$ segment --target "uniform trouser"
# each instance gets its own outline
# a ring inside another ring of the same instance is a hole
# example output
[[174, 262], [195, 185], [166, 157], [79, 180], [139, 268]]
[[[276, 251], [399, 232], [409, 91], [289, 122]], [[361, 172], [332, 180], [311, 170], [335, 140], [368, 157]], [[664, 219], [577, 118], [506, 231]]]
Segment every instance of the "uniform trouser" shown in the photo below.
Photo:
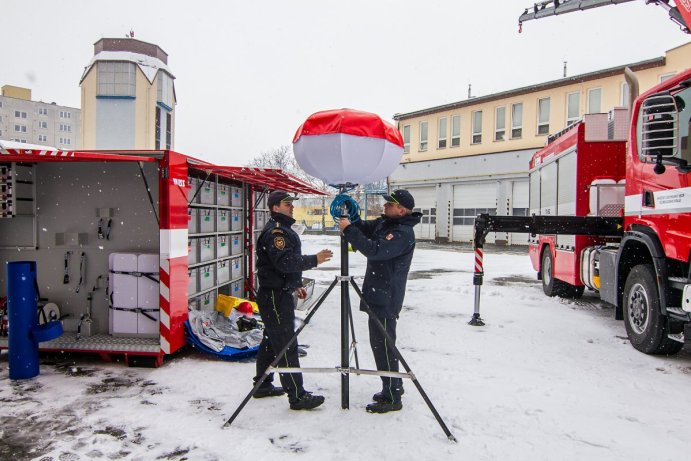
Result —
[[[384, 327], [386, 331], [393, 340], [393, 343], [389, 342], [375, 323], [371, 317], [368, 323], [369, 327], [370, 343], [378, 371], [399, 371], [399, 361], [394, 349], [396, 337], [396, 329], [397, 321], [395, 317], [382, 317], [376, 316]], [[400, 390], [402, 386], [402, 378], [381, 377], [384, 393], [390, 400], [395, 401], [400, 400]]]
[[[291, 291], [287, 291], [280, 288], [259, 288], [257, 295], [257, 301], [261, 317], [264, 324], [264, 335], [259, 347], [256, 362], [256, 382], [276, 357], [276, 353], [281, 351], [294, 335], [295, 316], [294, 312], [295, 306]], [[280, 381], [291, 402], [304, 392], [302, 373], [280, 373]], [[300, 367], [297, 348], [298, 344], [296, 339], [276, 365], [280, 367], [291, 367], [295, 368]], [[273, 378], [270, 374], [264, 383], [271, 382]]]

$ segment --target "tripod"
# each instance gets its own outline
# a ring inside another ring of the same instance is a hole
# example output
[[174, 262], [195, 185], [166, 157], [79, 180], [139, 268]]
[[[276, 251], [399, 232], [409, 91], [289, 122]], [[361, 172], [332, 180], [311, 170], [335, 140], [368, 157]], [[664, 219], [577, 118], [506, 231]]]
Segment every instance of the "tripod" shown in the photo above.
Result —
[[[385, 336], [389, 344], [394, 344], [393, 340], [365, 300], [361, 291], [352, 276], [348, 276], [348, 241], [341, 235], [341, 276], [336, 276], [328, 288], [320, 297], [293, 336], [283, 348], [263, 373], [252, 389], [232, 415], [222, 427], [229, 427], [266, 379], [271, 372], [288, 373], [313, 372], [334, 372], [341, 373], [341, 409], [349, 409], [349, 375], [353, 373], [359, 375], [371, 375], [411, 379], [420, 394], [447, 437], [451, 441], [457, 441], [444, 422], [400, 352], [397, 347], [392, 346], [396, 356], [405, 369], [406, 373], [375, 370], [365, 370], [359, 368], [355, 343], [349, 344], [349, 325], [354, 337], [354, 330], [349, 292], [350, 284], [362, 301], [361, 307], [375, 324], [377, 329]], [[340, 281], [341, 287], [341, 363], [339, 367], [333, 368], [276, 368], [277, 364], [283, 355], [296, 340], [300, 332], [304, 329], [334, 288]], [[356, 367], [351, 369], [349, 356], [351, 345], [355, 353]]]

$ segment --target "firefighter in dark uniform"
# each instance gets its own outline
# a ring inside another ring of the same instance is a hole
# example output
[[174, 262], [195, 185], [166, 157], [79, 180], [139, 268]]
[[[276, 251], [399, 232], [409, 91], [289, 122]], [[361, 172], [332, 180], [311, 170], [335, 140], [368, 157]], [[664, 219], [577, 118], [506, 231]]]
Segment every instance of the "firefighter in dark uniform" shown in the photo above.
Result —
[[[295, 305], [293, 295], [294, 291], [301, 300], [308, 295], [302, 285], [302, 271], [310, 269], [331, 259], [333, 252], [325, 249], [314, 255], [302, 255], [300, 236], [290, 227], [296, 222], [293, 218], [293, 201], [298, 198], [281, 191], [273, 191], [268, 198], [268, 206], [271, 211], [271, 216], [258, 239], [256, 247], [258, 278], [257, 302], [262, 320], [265, 326], [264, 335], [257, 354], [255, 383], [259, 380], [267, 368], [294, 335]], [[304, 391], [302, 373], [280, 373], [281, 388], [272, 385], [273, 377], [271, 373], [253, 396], [256, 398], [279, 396], [287, 392], [291, 410], [301, 410], [314, 408], [324, 403], [324, 397]], [[299, 367], [298, 344], [295, 340], [277, 365], [281, 367]]]
[[[402, 307], [408, 274], [415, 246], [415, 237], [413, 227], [420, 222], [421, 213], [412, 211], [415, 204], [412, 196], [407, 190], [397, 190], [385, 196], [384, 215], [374, 220], [350, 222], [347, 218], [340, 218], [339, 227], [345, 238], [355, 250], [360, 251], [367, 259], [367, 266], [362, 291], [365, 300], [394, 342], [390, 345], [371, 317], [369, 321], [370, 343], [378, 371], [399, 371], [398, 359], [393, 349], [395, 345], [397, 320]], [[374, 402], [366, 406], [366, 411], [374, 413], [382, 413], [401, 410], [402, 382], [401, 378], [381, 377], [383, 387], [381, 391], [373, 395]]]

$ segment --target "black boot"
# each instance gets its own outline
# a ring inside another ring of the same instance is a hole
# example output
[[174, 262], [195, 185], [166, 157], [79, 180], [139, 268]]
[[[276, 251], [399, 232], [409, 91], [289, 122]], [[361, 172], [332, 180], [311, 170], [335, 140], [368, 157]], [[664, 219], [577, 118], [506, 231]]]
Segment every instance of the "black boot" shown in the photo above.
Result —
[[366, 406], [366, 411], [370, 413], [386, 413], [392, 411], [400, 411], [402, 408], [402, 404], [400, 400], [396, 401], [388, 401], [371, 403]]
[[295, 410], [308, 410], [313, 409], [321, 405], [325, 400], [323, 396], [319, 395], [315, 395], [309, 392], [305, 391], [297, 398], [291, 401], [290, 402], [290, 409]]
[[254, 393], [253, 397], [258, 399], [259, 398], [271, 397], [278, 396], [285, 394], [284, 388], [273, 386], [270, 382], [268, 385], [264, 384]]
[[[382, 390], [382, 391], [376, 393], [372, 396], [373, 402], [387, 402], [391, 401], [392, 397], [391, 393], [387, 390]], [[400, 396], [404, 394], [404, 388], [402, 387], [399, 389], [393, 389], [392, 393], [395, 400], [400, 400]]]

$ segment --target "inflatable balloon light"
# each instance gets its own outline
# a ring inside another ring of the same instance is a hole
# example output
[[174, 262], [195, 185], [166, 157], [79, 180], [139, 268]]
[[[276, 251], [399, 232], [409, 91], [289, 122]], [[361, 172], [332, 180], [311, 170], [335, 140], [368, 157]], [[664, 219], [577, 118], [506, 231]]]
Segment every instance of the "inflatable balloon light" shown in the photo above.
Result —
[[296, 160], [302, 169], [309, 174], [333, 185], [354, 184], [368, 184], [385, 178], [391, 174], [399, 164], [403, 150], [403, 139], [398, 129], [375, 114], [349, 109], [340, 109], [317, 112], [313, 114], [298, 128], [293, 141], [293, 149]]

